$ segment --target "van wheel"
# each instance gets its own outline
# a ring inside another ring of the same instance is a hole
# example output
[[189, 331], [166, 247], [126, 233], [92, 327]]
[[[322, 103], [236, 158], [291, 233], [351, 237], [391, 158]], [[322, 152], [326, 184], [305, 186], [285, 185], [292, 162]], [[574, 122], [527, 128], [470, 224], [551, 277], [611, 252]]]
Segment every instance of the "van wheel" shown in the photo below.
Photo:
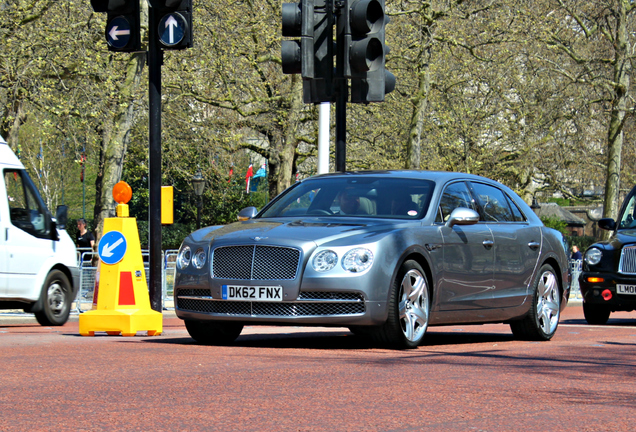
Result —
[[66, 323], [68, 319], [70, 311], [70, 307], [73, 299], [71, 298], [72, 292], [71, 286], [67, 278], [64, 273], [58, 270], [53, 270], [48, 275], [42, 288], [41, 299], [43, 306], [42, 310], [34, 313], [39, 324], [46, 326], [60, 326]]

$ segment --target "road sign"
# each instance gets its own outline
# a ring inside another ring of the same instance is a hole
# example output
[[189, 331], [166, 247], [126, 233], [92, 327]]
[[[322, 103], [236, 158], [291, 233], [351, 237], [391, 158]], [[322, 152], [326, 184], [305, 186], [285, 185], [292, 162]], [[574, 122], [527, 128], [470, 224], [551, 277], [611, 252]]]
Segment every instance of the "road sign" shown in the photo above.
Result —
[[118, 231], [111, 231], [103, 235], [99, 243], [98, 254], [101, 260], [106, 264], [112, 265], [116, 264], [122, 260], [127, 250], [127, 244], [126, 239], [122, 233]]
[[160, 20], [158, 29], [160, 42], [164, 45], [169, 46], [174, 46], [180, 43], [184, 39], [188, 26], [187, 20], [179, 13], [174, 12], [166, 15]]
[[106, 30], [106, 35], [108, 44], [115, 48], [120, 49], [125, 48], [129, 43], [131, 39], [131, 26], [128, 20], [123, 16], [118, 16], [109, 21]]

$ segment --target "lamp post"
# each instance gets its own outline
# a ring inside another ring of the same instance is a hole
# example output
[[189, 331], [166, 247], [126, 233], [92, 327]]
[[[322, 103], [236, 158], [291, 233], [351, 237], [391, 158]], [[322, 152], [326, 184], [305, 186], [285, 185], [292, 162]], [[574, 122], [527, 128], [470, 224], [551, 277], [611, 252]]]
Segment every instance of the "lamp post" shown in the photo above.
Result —
[[202, 196], [205, 186], [205, 180], [203, 177], [200, 169], [198, 169], [198, 172], [192, 177], [191, 182], [193, 186], [195, 193], [198, 198], [197, 209], [197, 229], [199, 229], [201, 225]]

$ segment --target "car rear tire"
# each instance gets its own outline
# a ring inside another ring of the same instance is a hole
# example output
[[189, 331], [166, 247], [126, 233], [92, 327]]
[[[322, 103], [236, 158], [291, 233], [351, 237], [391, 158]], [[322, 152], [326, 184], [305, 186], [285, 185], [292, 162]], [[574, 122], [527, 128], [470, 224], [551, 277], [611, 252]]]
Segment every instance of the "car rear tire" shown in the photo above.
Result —
[[554, 270], [549, 264], [544, 264], [539, 271], [539, 276], [534, 284], [534, 294], [531, 308], [527, 316], [521, 320], [510, 323], [511, 329], [515, 337], [522, 340], [543, 341], [550, 340], [554, 335], [557, 329], [560, 316], [560, 309], [561, 291], [559, 287], [558, 279]]
[[240, 334], [243, 328], [242, 324], [230, 322], [226, 322], [222, 323], [218, 322], [207, 322], [187, 320], [185, 322], [186, 328], [191, 337], [200, 344], [209, 345], [223, 345], [230, 344], [236, 340]]
[[72, 300], [72, 289], [67, 277], [61, 270], [52, 270], [48, 275], [43, 286], [41, 294], [42, 310], [35, 312], [34, 313], [38, 323], [44, 326], [60, 326], [66, 323], [69, 316]]
[[416, 261], [409, 260], [402, 265], [392, 286], [389, 301], [389, 315], [385, 324], [375, 330], [372, 335], [375, 341], [399, 349], [412, 349], [418, 347], [424, 338], [428, 325], [430, 312], [429, 283], [426, 274]]
[[595, 325], [602, 325], [606, 324], [609, 319], [611, 313], [610, 309], [605, 306], [601, 305], [596, 305], [583, 302], [583, 310], [584, 316], [588, 324]]

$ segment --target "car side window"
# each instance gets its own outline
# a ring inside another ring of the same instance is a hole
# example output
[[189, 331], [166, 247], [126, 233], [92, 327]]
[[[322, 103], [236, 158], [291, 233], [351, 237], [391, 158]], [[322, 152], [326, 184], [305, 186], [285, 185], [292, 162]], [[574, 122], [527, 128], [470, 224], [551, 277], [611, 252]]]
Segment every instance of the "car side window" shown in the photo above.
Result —
[[435, 222], [442, 223], [448, 220], [453, 210], [461, 207], [476, 210], [476, 206], [468, 189], [467, 185], [463, 182], [456, 182], [458, 183], [453, 183], [447, 186], [440, 200]]
[[498, 188], [482, 183], [471, 183], [476, 194], [481, 204], [486, 222], [510, 222], [515, 221], [507, 196]]
[[522, 222], [526, 221], [526, 218], [518, 207], [510, 197], [506, 195], [506, 197], [508, 201], [509, 207], [511, 208], [513, 216], [515, 222]]
[[632, 195], [629, 201], [625, 207], [625, 210], [623, 214], [619, 223], [619, 229], [632, 228], [636, 227], [636, 195]]
[[18, 228], [34, 236], [44, 238], [48, 237], [47, 215], [44, 209], [40, 205], [28, 182], [23, 181], [22, 171], [18, 170], [5, 170], [4, 175], [5, 186], [6, 186], [11, 223]]

